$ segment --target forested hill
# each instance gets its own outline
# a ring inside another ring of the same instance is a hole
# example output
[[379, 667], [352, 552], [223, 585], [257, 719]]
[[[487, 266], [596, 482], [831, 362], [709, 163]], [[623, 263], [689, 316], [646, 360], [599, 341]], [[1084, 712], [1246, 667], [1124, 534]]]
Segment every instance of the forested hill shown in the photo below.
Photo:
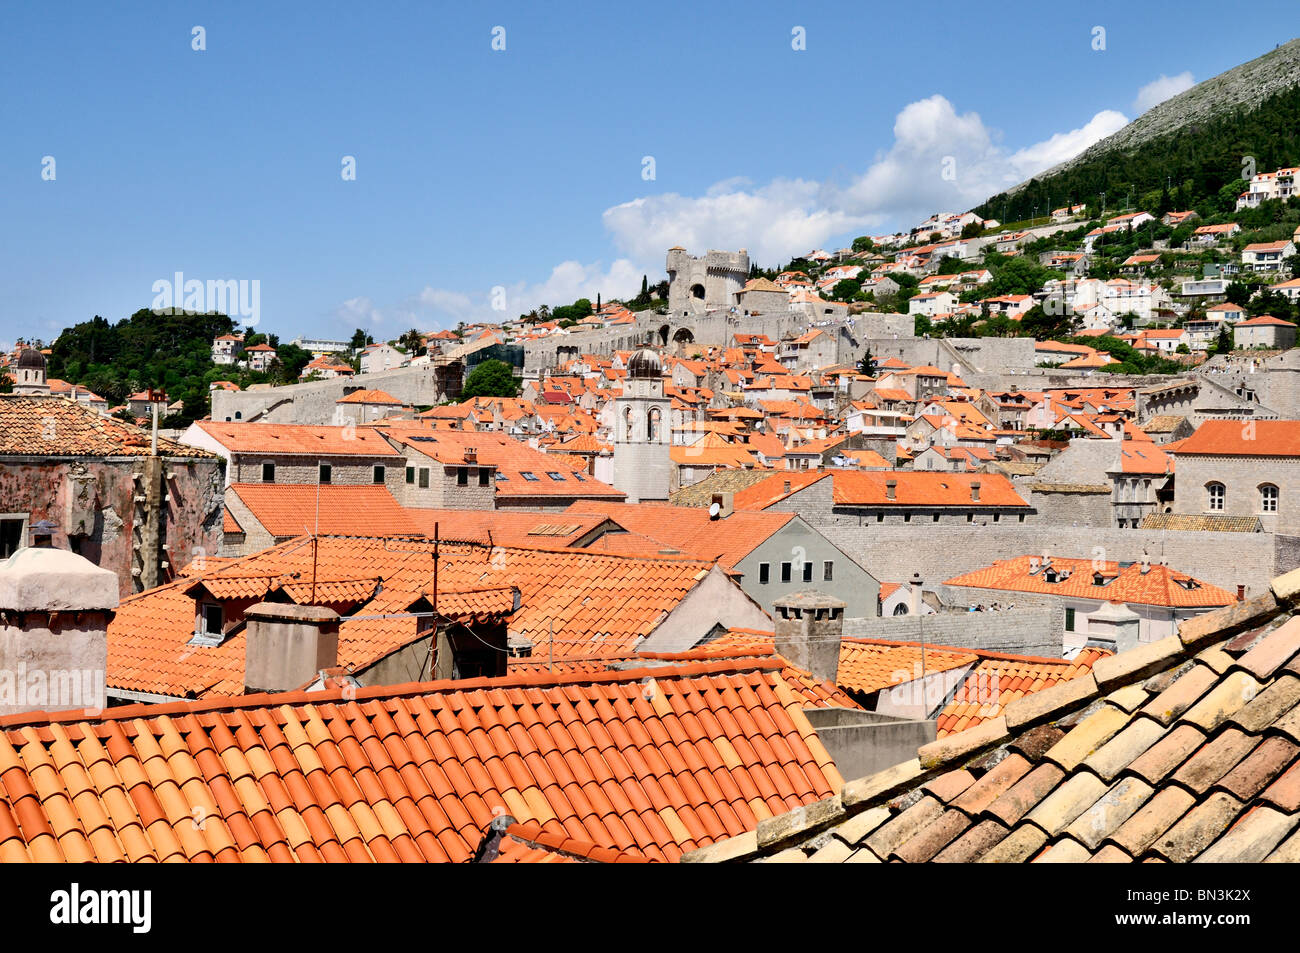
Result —
[[153, 386], [166, 390], [170, 401], [184, 400], [186, 419], [206, 414], [208, 395], [205, 374], [213, 368], [211, 357], [213, 337], [234, 332], [238, 324], [222, 314], [160, 313], [143, 309], [114, 324], [99, 316], [64, 330], [53, 344], [48, 376], [84, 386], [117, 405], [132, 394]]
[[1088, 204], [1090, 213], [1099, 209], [1103, 192], [1107, 210], [1126, 206], [1156, 210], [1168, 185], [1167, 205], [1178, 210], [1195, 209], [1204, 216], [1223, 210], [1221, 192], [1229, 191], [1233, 200], [1251, 174], [1300, 164], [1300, 87], [1294, 86], [1271, 95], [1252, 108], [1239, 107], [1194, 121], [1142, 142], [1130, 149], [1116, 148], [1074, 162], [991, 198], [973, 210], [980, 216], [1014, 222], [1029, 219], [1037, 208], [1040, 212], [1072, 204]]

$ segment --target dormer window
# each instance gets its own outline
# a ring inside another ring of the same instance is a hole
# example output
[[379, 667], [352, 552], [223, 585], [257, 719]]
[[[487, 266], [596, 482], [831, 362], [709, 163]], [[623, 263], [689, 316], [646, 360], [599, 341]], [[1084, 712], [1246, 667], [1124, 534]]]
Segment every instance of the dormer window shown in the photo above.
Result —
[[224, 619], [224, 610], [222, 604], [201, 602], [197, 604], [196, 625], [190, 644], [202, 646], [213, 647], [220, 645], [223, 639]]

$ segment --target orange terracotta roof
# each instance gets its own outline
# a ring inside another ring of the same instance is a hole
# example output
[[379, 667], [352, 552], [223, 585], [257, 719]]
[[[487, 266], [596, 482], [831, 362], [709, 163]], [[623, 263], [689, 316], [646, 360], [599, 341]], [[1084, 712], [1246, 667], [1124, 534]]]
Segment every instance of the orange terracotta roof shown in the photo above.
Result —
[[230, 512], [228, 508], [223, 506], [223, 532], [226, 534], [232, 534], [243, 533], [244, 531], [237, 521]]
[[807, 471], [776, 471], [768, 478], [760, 481], [736, 493], [733, 499], [733, 505], [736, 509], [761, 510], [829, 476], [831, 471], [805, 470]]
[[687, 850], [755, 829], [760, 821], [832, 794], [844, 782], [803, 712], [803, 701], [783, 682], [780, 660], [747, 660], [603, 673], [577, 678], [539, 675], [250, 697], [213, 703], [189, 702], [109, 709], [98, 717], [29, 715], [0, 718], [0, 861], [464, 861], [471, 858], [494, 818], [505, 813], [550, 835], [655, 860], [674, 860]]
[[1148, 572], [1143, 574], [1141, 564], [1135, 563], [1121, 567], [1117, 562], [1051, 557], [1050, 564], [1052, 570], [1070, 575], [1055, 582], [1048, 581], [1049, 572], [1041, 568], [1031, 575], [1031, 560], [1039, 558], [1026, 555], [996, 562], [990, 566], [946, 580], [945, 585], [1035, 593], [1174, 608], [1215, 607], [1233, 604], [1237, 600], [1235, 594], [1159, 564], [1151, 564]]
[[445, 540], [528, 548], [557, 548], [571, 545], [607, 521], [604, 515], [500, 510], [410, 509], [406, 513], [424, 535], [432, 537], [436, 525], [441, 538]]
[[[1028, 506], [1007, 478], [997, 474], [934, 473], [892, 470], [884, 471], [846, 471], [833, 472], [834, 487], [833, 498], [835, 503], [845, 505], [898, 506], [1024, 507]], [[980, 484], [978, 503], [974, 502], [972, 485], [975, 481]], [[894, 499], [888, 499], [888, 481], [895, 481]]]
[[382, 390], [363, 390], [353, 392], [339, 399], [336, 403], [351, 403], [401, 406], [403, 403]]
[[1092, 648], [1085, 648], [1072, 660], [1035, 659], [1010, 656], [991, 656], [981, 659], [937, 718], [937, 737], [941, 738], [973, 727], [989, 719], [998, 717], [1006, 705], [1020, 698], [1087, 673], [1096, 661], [1111, 654]]
[[196, 426], [233, 453], [281, 454], [288, 455], [385, 457], [399, 455], [374, 429], [363, 427], [204, 421], [196, 421]]
[[295, 537], [304, 533], [317, 532], [332, 535], [419, 535], [421, 528], [383, 485], [311, 484], [232, 484], [229, 489], [246, 507], [268, 533], [277, 538]]
[[584, 461], [571, 454], [548, 454], [500, 432], [434, 431], [423, 425], [409, 426], [401, 421], [381, 428], [392, 440], [445, 464], [467, 465], [466, 452], [473, 449], [478, 463], [495, 468], [496, 497], [600, 497], [620, 499], [627, 494], [586, 474]]
[[[75, 456], [136, 457], [151, 455], [151, 434], [146, 430], [100, 414], [92, 408], [65, 397], [0, 395], [0, 454], [31, 456]], [[173, 457], [216, 459], [208, 451], [186, 446], [160, 436], [158, 440], [158, 454]]]
[[[632, 550], [652, 555], [664, 545], [700, 559], [719, 562], [725, 569], [733, 567], [795, 518], [793, 513], [736, 510], [726, 518], [712, 519], [707, 509], [701, 507], [580, 501], [573, 504], [565, 511], [565, 515], [596, 514], [607, 517], [634, 534], [651, 542], [653, 548]], [[603, 536], [588, 545], [589, 551], [599, 551], [615, 534]]]
[[[546, 655], [553, 627], [556, 657], [629, 654], [708, 574], [711, 563], [682, 557], [635, 558], [562, 548], [539, 549], [443, 543], [440, 552], [439, 595], [507, 586], [520, 590], [520, 608], [509, 618], [509, 634], [532, 641], [535, 653]], [[190, 646], [196, 615], [195, 596], [198, 584], [229, 605], [227, 627], [242, 618], [243, 609], [279, 586], [312, 579], [314, 548], [304, 536], [241, 559], [215, 564], [175, 582], [126, 598], [108, 628], [108, 684], [112, 688], [176, 697], [238, 694], [244, 690], [244, 633], [239, 626], [217, 647]], [[374, 616], [404, 612], [432, 586], [432, 540], [321, 536], [315, 558], [317, 584], [383, 578], [383, 588], [358, 615]], [[418, 638], [416, 618], [342, 619], [337, 662], [359, 672]]]
[[1291, 457], [1300, 456], [1300, 420], [1253, 420], [1246, 423], [1229, 420], [1207, 420], [1190, 436], [1183, 440], [1178, 450], [1181, 455], [1196, 454], [1242, 456]]

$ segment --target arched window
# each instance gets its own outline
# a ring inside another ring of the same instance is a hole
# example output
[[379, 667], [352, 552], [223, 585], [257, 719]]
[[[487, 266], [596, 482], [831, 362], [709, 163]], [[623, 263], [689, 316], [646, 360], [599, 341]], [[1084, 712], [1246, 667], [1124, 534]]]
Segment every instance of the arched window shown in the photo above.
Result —
[[1225, 495], [1225, 488], [1223, 484], [1216, 482], [1211, 482], [1206, 485], [1207, 497], [1207, 510], [1219, 512], [1224, 511]]
[[909, 614], [909, 608], [907, 604], [903, 603], [898, 603], [893, 610], [893, 616], [901, 616]]
[[647, 414], [647, 437], [649, 442], [653, 443], [658, 442], [660, 431], [661, 413], [658, 407], [652, 407]]
[[1278, 511], [1279, 493], [1279, 488], [1275, 485], [1266, 483], [1259, 486], [1260, 500], [1260, 511], [1266, 513], [1274, 513]]
[[627, 407], [624, 412], [626, 440], [630, 442], [633, 438], [634, 434], [633, 419], [631, 407]]

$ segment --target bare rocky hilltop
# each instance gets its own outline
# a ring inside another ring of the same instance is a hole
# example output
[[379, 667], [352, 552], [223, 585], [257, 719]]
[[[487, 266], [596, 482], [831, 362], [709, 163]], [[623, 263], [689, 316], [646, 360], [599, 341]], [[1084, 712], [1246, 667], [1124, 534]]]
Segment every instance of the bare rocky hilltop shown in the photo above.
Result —
[[[1261, 56], [1208, 79], [1152, 108], [1110, 136], [1100, 140], [1075, 157], [1035, 176], [1039, 181], [1111, 152], [1132, 150], [1146, 142], [1181, 128], [1239, 108], [1245, 110], [1254, 108], [1271, 95], [1300, 84], [1300, 39], [1294, 39]], [[1013, 195], [1028, 183], [1022, 183], [1006, 191]]]

